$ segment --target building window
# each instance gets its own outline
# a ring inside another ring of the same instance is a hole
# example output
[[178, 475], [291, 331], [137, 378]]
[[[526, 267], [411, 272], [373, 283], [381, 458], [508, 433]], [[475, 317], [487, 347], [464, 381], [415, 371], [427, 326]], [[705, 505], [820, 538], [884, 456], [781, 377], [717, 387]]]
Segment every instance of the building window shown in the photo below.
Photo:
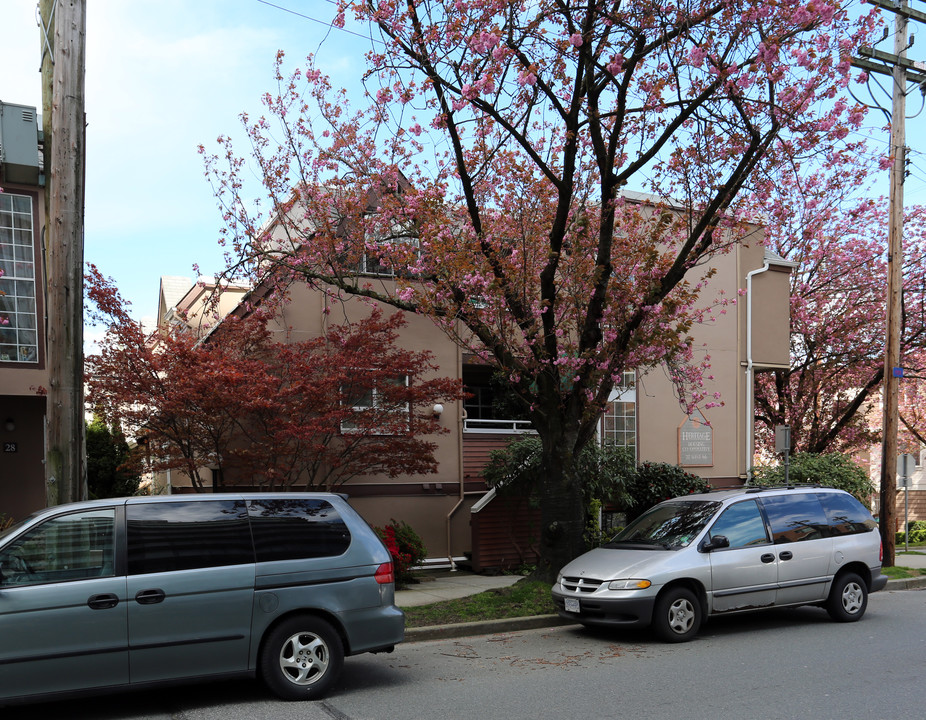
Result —
[[8, 193], [0, 193], [0, 362], [38, 362], [38, 346], [32, 197]]
[[622, 384], [615, 389], [602, 417], [600, 427], [600, 437], [602, 445], [610, 445], [628, 448], [636, 452], [636, 398], [635, 371], [624, 371]]
[[[364, 250], [359, 269], [361, 274], [389, 277], [410, 274], [402, 268], [408, 267], [420, 257], [420, 244], [418, 240], [407, 233], [408, 231], [395, 226], [390, 234], [376, 233], [368, 234], [368, 239], [364, 246]], [[397, 265], [401, 267], [399, 271], [395, 269]]]
[[[341, 421], [341, 432], [354, 433], [364, 431], [388, 435], [407, 431], [410, 409], [404, 389], [409, 385], [408, 375], [398, 375], [387, 379], [382, 379], [379, 385], [363, 383], [341, 387], [342, 404], [352, 410], [351, 416]], [[399, 387], [402, 391], [396, 392]]]

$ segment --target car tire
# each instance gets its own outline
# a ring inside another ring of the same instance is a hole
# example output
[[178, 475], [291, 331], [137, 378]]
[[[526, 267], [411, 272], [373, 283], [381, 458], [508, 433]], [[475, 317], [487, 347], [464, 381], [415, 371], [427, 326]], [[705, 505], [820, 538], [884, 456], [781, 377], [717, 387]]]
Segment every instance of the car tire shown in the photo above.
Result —
[[837, 577], [833, 582], [826, 606], [828, 613], [833, 620], [840, 622], [852, 622], [860, 620], [867, 609], [868, 589], [863, 579], [857, 574], [849, 572]]
[[326, 621], [318, 617], [306, 615], [291, 618], [283, 622], [271, 631], [262, 647], [259, 662], [261, 677], [269, 689], [280, 698], [296, 700], [318, 699], [326, 693], [339, 676], [343, 666], [344, 654], [343, 643], [337, 631]]
[[675, 643], [689, 641], [696, 635], [700, 627], [702, 619], [702, 608], [695, 594], [686, 588], [679, 587], [670, 589], [658, 597], [655, 604], [652, 625], [652, 629], [659, 638], [666, 642]]

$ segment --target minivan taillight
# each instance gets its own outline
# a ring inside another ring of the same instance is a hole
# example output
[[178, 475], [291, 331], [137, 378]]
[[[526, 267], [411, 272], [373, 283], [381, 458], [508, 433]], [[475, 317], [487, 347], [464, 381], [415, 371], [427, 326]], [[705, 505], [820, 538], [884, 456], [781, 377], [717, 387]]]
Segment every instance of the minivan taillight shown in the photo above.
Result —
[[883, 565], [883, 538], [880, 543], [879, 550], [879, 563], [880, 561]]
[[377, 583], [382, 584], [394, 583], [395, 579], [393, 564], [392, 562], [387, 562], [379, 566], [376, 571], [374, 576]]

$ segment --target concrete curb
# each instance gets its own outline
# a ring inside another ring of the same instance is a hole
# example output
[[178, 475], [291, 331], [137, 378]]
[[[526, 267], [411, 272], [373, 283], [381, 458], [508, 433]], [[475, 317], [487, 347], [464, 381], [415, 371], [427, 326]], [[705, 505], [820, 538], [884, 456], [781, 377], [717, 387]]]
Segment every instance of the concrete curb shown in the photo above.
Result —
[[441, 639], [448, 639], [478, 635], [513, 632], [525, 630], [576, 624], [555, 614], [531, 616], [433, 626], [406, 629], [405, 636], [405, 642], [418, 642]]
[[926, 576], [920, 576], [915, 578], [897, 579], [893, 579], [889, 580], [884, 590], [909, 590], [926, 588]]
[[[506, 633], [534, 629], [577, 624], [557, 615], [538, 615], [522, 617], [423, 627], [406, 629], [404, 642], [410, 643], [466, 637], [480, 635]], [[889, 580], [884, 590], [889, 591], [914, 590], [926, 588], [926, 576], [915, 578]]]

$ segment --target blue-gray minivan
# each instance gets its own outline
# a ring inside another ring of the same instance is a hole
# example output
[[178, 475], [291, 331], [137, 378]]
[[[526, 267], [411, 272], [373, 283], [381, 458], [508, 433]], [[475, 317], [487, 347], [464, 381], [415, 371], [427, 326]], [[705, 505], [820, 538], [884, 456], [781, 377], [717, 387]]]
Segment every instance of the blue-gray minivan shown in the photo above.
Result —
[[394, 572], [390, 553], [368, 525], [340, 495], [323, 493], [221, 494], [123, 498], [76, 503], [41, 510], [0, 535], [0, 704], [190, 680], [258, 675], [275, 694], [286, 699], [320, 698], [338, 678], [345, 656], [368, 652], [390, 652], [404, 637], [404, 613], [394, 605]]

